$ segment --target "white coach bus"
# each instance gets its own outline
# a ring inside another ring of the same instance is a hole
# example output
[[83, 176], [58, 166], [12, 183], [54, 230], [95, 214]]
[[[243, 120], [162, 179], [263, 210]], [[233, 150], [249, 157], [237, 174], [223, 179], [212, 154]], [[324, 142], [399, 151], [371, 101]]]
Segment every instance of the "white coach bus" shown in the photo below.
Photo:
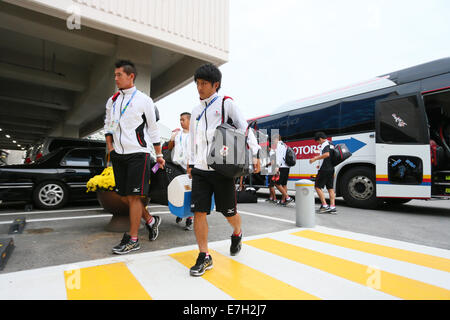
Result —
[[[335, 168], [335, 189], [338, 196], [342, 196], [349, 205], [364, 208], [373, 208], [382, 203], [401, 204], [413, 199], [450, 198], [450, 58], [445, 58], [385, 75], [337, 90], [288, 103], [280, 107], [274, 114], [257, 118], [258, 130], [266, 130], [269, 137], [273, 129], [278, 130], [283, 139], [297, 153], [297, 163], [290, 171], [288, 189], [295, 190], [295, 181], [302, 179], [314, 179], [317, 172], [316, 163], [310, 165], [308, 160], [313, 157], [318, 148], [313, 138], [315, 132], [324, 131], [334, 144], [345, 143], [352, 153], [351, 157]], [[253, 182], [259, 187], [267, 186], [265, 176], [253, 175]]]

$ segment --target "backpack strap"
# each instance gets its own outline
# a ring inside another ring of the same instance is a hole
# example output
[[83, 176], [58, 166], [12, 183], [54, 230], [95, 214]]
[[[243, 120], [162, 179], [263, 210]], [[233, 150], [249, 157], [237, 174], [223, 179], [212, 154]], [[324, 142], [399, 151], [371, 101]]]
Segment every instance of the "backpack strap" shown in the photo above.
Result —
[[120, 94], [120, 91], [119, 91], [115, 93], [112, 98], [112, 101], [115, 102]]
[[[232, 98], [228, 96], [224, 96], [222, 102], [222, 125], [225, 121], [224, 120], [225, 116], [225, 112], [224, 105], [225, 100], [229, 99], [233, 100]], [[228, 120], [227, 121], [228, 123]]]

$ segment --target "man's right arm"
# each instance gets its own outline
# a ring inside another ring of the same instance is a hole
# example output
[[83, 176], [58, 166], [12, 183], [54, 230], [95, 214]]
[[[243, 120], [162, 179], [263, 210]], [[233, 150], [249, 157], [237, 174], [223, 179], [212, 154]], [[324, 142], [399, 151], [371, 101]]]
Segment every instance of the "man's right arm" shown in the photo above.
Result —
[[112, 114], [111, 115], [112, 103], [112, 98], [110, 98], [107, 102], [106, 106], [105, 121], [104, 129], [105, 135], [106, 144], [108, 151], [109, 152], [110, 152], [114, 149], [113, 142], [113, 132], [111, 132]]
[[113, 139], [112, 135], [108, 134], [105, 136], [106, 144], [109, 154], [113, 149], [114, 151], [113, 143]]
[[195, 108], [191, 113], [191, 118], [189, 130], [189, 142], [188, 159], [187, 161], [188, 165], [187, 169], [187, 173], [192, 180], [192, 178], [191, 171], [195, 164], [195, 136], [196, 132], [195, 131], [196, 127], [195, 122], [196, 122], [195, 117], [197, 116], [194, 112]]

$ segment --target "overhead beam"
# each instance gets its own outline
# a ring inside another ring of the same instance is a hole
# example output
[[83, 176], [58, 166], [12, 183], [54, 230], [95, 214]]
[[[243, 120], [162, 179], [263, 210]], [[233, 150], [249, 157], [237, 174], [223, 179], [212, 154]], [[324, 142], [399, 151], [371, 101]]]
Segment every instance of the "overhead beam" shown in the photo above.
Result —
[[3, 108], [0, 107], [0, 117], [5, 117], [6, 119], [11, 116], [15, 117], [19, 117], [21, 119], [27, 119], [36, 121], [40, 121], [44, 120], [45, 121], [58, 122], [62, 120], [62, 115], [57, 112], [50, 113], [46, 112], [38, 112], [30, 110], [20, 110], [22, 111], [16, 110], [10, 110]]
[[22, 125], [13, 125], [9, 123], [4, 123], [6, 124], [0, 124], [0, 128], [5, 132], [10, 132], [27, 133], [31, 133], [40, 135], [48, 133], [48, 129], [39, 128], [35, 128]]
[[[0, 132], [0, 139], [4, 139], [19, 140], [23, 139], [24, 140], [29, 140], [34, 141], [37, 139], [38, 135], [31, 133], [21, 133], [20, 135], [16, 133], [11, 133], [3, 132], [4, 131]], [[12, 137], [11, 138], [7, 138], [6, 135], [7, 134], [8, 134]]]
[[39, 83], [45, 86], [67, 90], [81, 92], [86, 89], [86, 82], [84, 79], [74, 72], [70, 74], [64, 74], [41, 70], [19, 65], [10, 64], [8, 63], [0, 62], [0, 77], [31, 83]]
[[22, 146], [20, 147], [25, 147], [25, 146], [33, 143], [34, 141], [38, 141], [40, 137], [37, 137], [37, 138], [33, 140], [29, 139], [14, 139], [15, 142], [16, 140], [16, 144], [13, 143], [13, 139], [0, 138], [0, 142], [1, 144], [16, 145], [18, 144]]
[[67, 105], [63, 105], [58, 103], [48, 102], [31, 99], [27, 99], [8, 96], [1, 96], [0, 94], [0, 101], [3, 101], [17, 103], [26, 105], [30, 105], [40, 107], [51, 109], [66, 111], [70, 109], [71, 107]]
[[30, 119], [25, 119], [18, 116], [14, 116], [14, 115], [10, 116], [6, 117], [0, 117], [0, 128], [2, 128], [2, 125], [16, 125], [20, 126], [22, 125], [31, 128], [37, 128], [48, 129], [52, 128], [53, 124], [52, 122], [48, 121], [37, 121]]

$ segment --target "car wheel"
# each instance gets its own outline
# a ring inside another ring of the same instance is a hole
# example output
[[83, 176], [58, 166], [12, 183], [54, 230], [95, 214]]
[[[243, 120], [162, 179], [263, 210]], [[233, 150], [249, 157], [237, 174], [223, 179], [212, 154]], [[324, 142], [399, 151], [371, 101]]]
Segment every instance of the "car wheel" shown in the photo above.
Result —
[[41, 183], [34, 191], [33, 199], [36, 206], [42, 209], [49, 209], [47, 210], [57, 209], [63, 207], [66, 203], [68, 199], [68, 192], [66, 187], [62, 183], [54, 181]]
[[347, 204], [354, 207], [369, 209], [374, 209], [383, 202], [376, 198], [376, 183], [374, 170], [367, 167], [357, 167], [349, 170], [342, 176], [341, 185], [342, 195]]

